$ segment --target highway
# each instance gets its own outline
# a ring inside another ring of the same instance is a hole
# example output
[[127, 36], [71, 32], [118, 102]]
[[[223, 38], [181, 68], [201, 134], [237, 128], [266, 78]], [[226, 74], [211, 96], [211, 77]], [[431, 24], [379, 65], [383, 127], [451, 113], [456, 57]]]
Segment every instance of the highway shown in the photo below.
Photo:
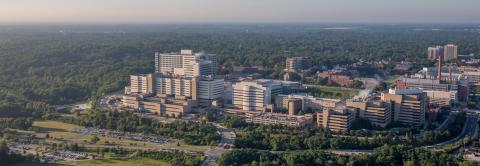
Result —
[[479, 117], [478, 114], [470, 112], [467, 112], [465, 123], [464, 127], [461, 133], [456, 137], [450, 140], [440, 143], [433, 145], [423, 147], [425, 148], [433, 150], [443, 150], [447, 145], [452, 144], [467, 137], [473, 137], [477, 136], [478, 124]]
[[454, 122], [456, 116], [458, 112], [454, 111], [451, 111], [448, 116], [443, 122], [443, 123], [434, 130], [435, 133], [440, 133], [447, 129], [447, 127], [450, 123]]

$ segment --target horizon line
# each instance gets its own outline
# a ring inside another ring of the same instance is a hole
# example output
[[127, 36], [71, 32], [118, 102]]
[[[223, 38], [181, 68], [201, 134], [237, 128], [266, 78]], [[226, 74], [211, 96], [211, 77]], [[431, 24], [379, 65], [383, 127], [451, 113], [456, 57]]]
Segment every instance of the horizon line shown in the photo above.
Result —
[[114, 24], [135, 25], [163, 25], [186, 24], [194, 24], [198, 25], [205, 24], [211, 25], [220, 24], [378, 24], [382, 25], [389, 24], [421, 25], [442, 24], [452, 25], [471, 24], [480, 24], [480, 21], [416, 21], [33, 21], [29, 22], [25, 21], [14, 22], [10, 21], [0, 21], [0, 25], [29, 25], [33, 24], [38, 25], [73, 25], [77, 24], [84, 25], [110, 25]]

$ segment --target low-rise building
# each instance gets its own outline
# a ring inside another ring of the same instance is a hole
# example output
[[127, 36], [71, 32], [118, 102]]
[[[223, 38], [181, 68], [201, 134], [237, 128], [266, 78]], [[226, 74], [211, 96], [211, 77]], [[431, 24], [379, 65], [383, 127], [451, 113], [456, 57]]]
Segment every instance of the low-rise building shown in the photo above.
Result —
[[249, 114], [245, 119], [246, 122], [251, 123], [269, 125], [282, 125], [292, 127], [304, 127], [309, 126], [313, 124], [313, 115], [311, 114], [299, 115], [291, 115], [272, 113], [262, 113], [258, 114]]
[[[454, 83], [459, 80], [462, 79], [462, 74], [460, 68], [456, 66], [443, 66], [439, 67], [424, 67], [424, 68], [413, 75], [410, 77], [424, 79], [436, 80], [440, 80], [445, 82]], [[440, 73], [439, 71], [440, 68]]]
[[345, 72], [340, 72], [333, 70], [328, 71], [322, 72], [318, 74], [318, 77], [322, 78], [326, 78], [331, 81], [339, 85], [344, 86], [348, 86], [353, 84], [353, 80], [350, 76], [345, 74]]
[[122, 100], [123, 106], [130, 108], [144, 110], [163, 116], [181, 117], [182, 115], [191, 111], [191, 107], [196, 103], [192, 100], [180, 100], [172, 98], [151, 97], [147, 97], [133, 94], [134, 95], [124, 95]]
[[[427, 92], [430, 92], [430, 96], [435, 96], [433, 95], [434, 91], [439, 91], [436, 96], [439, 96], [440, 96], [441, 92], [448, 92], [441, 96], [451, 96], [452, 102], [463, 101], [467, 100], [470, 93], [470, 86], [468, 81], [463, 80], [459, 80], [454, 83], [444, 83], [439, 80], [434, 79], [412, 78], [403, 78], [397, 82], [396, 81], [395, 87], [398, 89], [421, 89]], [[436, 100], [438, 99], [433, 99]]]
[[302, 110], [308, 110], [306, 109], [316, 110], [320, 110], [326, 108], [334, 108], [338, 106], [342, 100], [336, 99], [318, 98], [304, 94], [293, 94], [291, 95], [277, 95], [275, 99], [275, 108], [278, 109], [288, 109], [287, 103], [288, 99], [300, 99], [302, 102]]
[[412, 65], [408, 64], [401, 63], [403, 64], [399, 64], [395, 65], [395, 67], [391, 70], [395, 71], [400, 72], [408, 72], [410, 69], [411, 71]]
[[434, 104], [440, 106], [449, 106], [453, 103], [456, 103], [457, 101], [457, 91], [423, 91], [426, 92], [430, 104]]
[[480, 85], [480, 71], [464, 71], [463, 73], [463, 77], [467, 80], [473, 84], [478, 85]]

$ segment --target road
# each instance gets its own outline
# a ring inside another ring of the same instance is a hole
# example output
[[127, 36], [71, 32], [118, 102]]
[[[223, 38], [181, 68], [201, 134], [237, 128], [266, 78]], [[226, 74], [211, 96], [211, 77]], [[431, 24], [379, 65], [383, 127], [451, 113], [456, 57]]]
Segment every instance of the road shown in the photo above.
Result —
[[[335, 155], [348, 156], [362, 154], [372, 154], [374, 151], [374, 149], [368, 149], [364, 150], [356, 149], [324, 149], [322, 150], [317, 150], [323, 152], [335, 154]], [[281, 151], [277, 151], [259, 150], [262, 151], [274, 153], [280, 154], [281, 153], [290, 153], [306, 151], [307, 150], [295, 150]]]
[[338, 155], [344, 156], [348, 156], [362, 154], [371, 154], [375, 151], [373, 149], [371, 150], [362, 150], [352, 149], [348, 150], [347, 149], [343, 150], [325, 150], [325, 151]]
[[438, 127], [433, 131], [436, 133], [440, 133], [447, 129], [447, 126], [451, 123], [455, 121], [455, 116], [456, 118], [457, 112], [455, 111], [451, 111], [448, 116], [439, 127]]
[[435, 150], [443, 150], [447, 145], [452, 144], [467, 137], [472, 137], [477, 136], [478, 125], [478, 121], [479, 119], [478, 114], [469, 112], [467, 112], [465, 123], [464, 127], [461, 133], [456, 137], [450, 140], [440, 143], [433, 145], [423, 147], [425, 148]]
[[[233, 142], [236, 137], [234, 130], [230, 128], [226, 128], [218, 124], [214, 124], [217, 128], [217, 132], [221, 133], [222, 138], [219, 144], [214, 148], [204, 152], [204, 153], [207, 157], [203, 163], [202, 166], [214, 166], [216, 165], [215, 161], [224, 153], [231, 149]], [[225, 145], [227, 145], [231, 148], [225, 148]]]

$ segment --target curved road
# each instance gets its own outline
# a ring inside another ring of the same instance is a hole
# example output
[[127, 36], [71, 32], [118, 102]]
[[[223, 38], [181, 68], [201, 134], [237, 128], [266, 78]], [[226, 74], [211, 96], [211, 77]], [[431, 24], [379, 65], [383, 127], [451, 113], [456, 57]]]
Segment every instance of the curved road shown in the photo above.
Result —
[[452, 144], [466, 137], [473, 137], [477, 136], [478, 124], [479, 117], [478, 114], [474, 113], [467, 112], [465, 123], [464, 127], [461, 133], [456, 137], [450, 140], [440, 143], [433, 145], [423, 147], [425, 148], [435, 150], [441, 150], [447, 145]]

